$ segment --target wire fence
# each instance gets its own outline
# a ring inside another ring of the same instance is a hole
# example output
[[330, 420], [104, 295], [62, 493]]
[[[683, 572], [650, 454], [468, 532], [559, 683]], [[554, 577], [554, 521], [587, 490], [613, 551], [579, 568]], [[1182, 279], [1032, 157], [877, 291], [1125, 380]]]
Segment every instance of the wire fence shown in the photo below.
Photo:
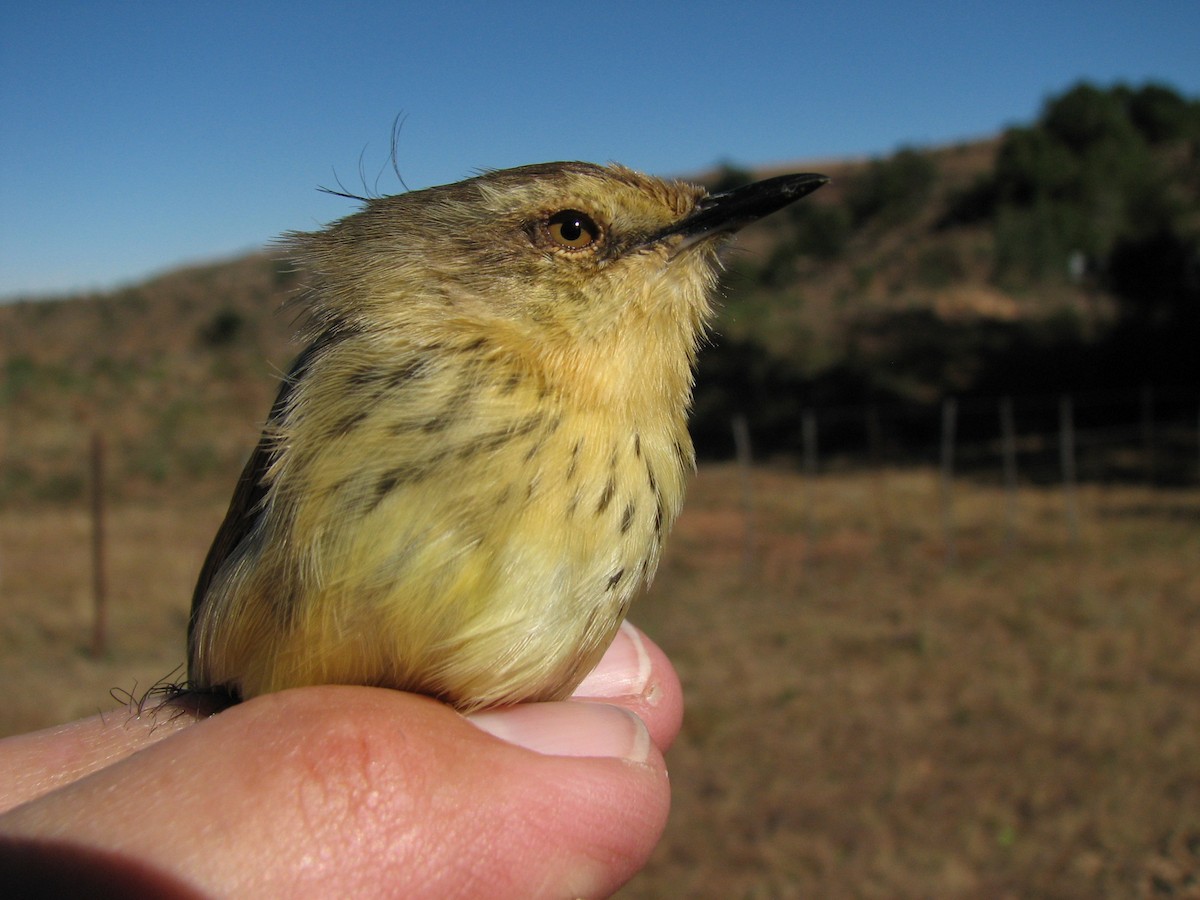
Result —
[[[860, 467], [874, 473], [873, 501], [882, 532], [890, 531], [891, 514], [881, 473], [895, 467], [934, 468], [938, 471], [936, 504], [940, 515], [946, 564], [954, 565], [958, 555], [958, 530], [955, 506], [955, 482], [961, 477], [1002, 485], [1005, 497], [1003, 512], [1004, 549], [1010, 550], [1016, 543], [1018, 527], [1018, 494], [1024, 485], [1055, 486], [1061, 491], [1065, 530], [1071, 544], [1079, 545], [1082, 531], [1079, 491], [1080, 482], [1135, 484], [1166, 491], [1200, 487], [1200, 391], [1139, 389], [1021, 397], [947, 398], [937, 404], [844, 406], [800, 409], [800, 446], [794, 456], [804, 476], [805, 529], [809, 545], [817, 541], [815, 488], [822, 474]], [[749, 474], [753, 466], [752, 425], [741, 415], [730, 422], [739, 464], [743, 470], [744, 564], [747, 570], [753, 568], [757, 513]]]
[[[1165, 486], [1200, 483], [1200, 391], [1146, 387], [1125, 390], [1076, 392], [1028, 396], [949, 398], [934, 404], [900, 403], [805, 407], [796, 412], [799, 438], [786, 454], [801, 460], [805, 468], [941, 465], [947, 456], [953, 457], [956, 472], [986, 478], [1018, 477], [1030, 483], [1052, 483], [1062, 480], [1065, 444], [1079, 480], [1137, 482]], [[756, 427], [751, 419], [748, 428], [752, 436]]]
[[[947, 398], [939, 404], [888, 404], [800, 408], [796, 413], [800, 443], [790, 455], [792, 464], [802, 472], [807, 543], [818, 541], [816, 485], [823, 474], [859, 468], [873, 473], [875, 514], [884, 532], [889, 531], [891, 517], [882, 472], [895, 467], [934, 468], [938, 473], [936, 502], [941, 516], [946, 564], [955, 564], [958, 554], [955, 483], [964, 477], [1003, 485], [1005, 547], [1011, 547], [1017, 537], [1017, 493], [1026, 485], [1052, 486], [1062, 491], [1065, 527], [1072, 543], [1080, 542], [1079, 483], [1116, 481], [1169, 490], [1200, 486], [1200, 391], [1142, 388], [1021, 397]], [[106, 511], [110, 495], [120, 494], [120, 442], [109, 439], [102, 425], [84, 426], [60, 436], [59, 472], [49, 475], [81, 486], [79, 492], [61, 500], [87, 507], [92, 532], [93, 654], [103, 655], [106, 644]], [[745, 524], [743, 566], [754, 567], [758, 524], [754, 486], [754, 422], [740, 414], [730, 424], [741, 475], [741, 502]], [[13, 464], [21, 442], [9, 440], [3, 449], [8, 478], [21, 467]]]

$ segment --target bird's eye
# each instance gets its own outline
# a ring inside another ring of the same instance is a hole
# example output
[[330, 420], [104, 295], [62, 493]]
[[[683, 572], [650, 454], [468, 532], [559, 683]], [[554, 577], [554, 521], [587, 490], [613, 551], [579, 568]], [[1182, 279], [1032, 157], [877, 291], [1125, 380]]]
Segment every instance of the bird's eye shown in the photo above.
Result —
[[575, 250], [587, 248], [598, 240], [600, 233], [600, 229], [590, 216], [577, 210], [569, 209], [557, 212], [548, 217], [545, 224], [546, 231], [551, 241], [562, 248]]

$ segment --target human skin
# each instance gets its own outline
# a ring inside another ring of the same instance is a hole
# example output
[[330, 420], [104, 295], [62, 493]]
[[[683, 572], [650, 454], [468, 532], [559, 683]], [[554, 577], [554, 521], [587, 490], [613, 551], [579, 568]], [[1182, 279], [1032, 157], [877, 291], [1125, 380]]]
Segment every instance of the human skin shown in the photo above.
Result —
[[0, 884], [119, 891], [143, 896], [222, 896], [592, 897], [609, 895], [643, 866], [665, 825], [670, 800], [663, 754], [679, 731], [683, 703], [677, 678], [665, 654], [638, 631], [626, 624], [599, 665], [568, 701], [523, 705], [464, 716], [429, 698], [374, 687], [320, 686], [267, 694], [210, 717], [160, 708], [135, 716], [119, 711], [0, 742]]

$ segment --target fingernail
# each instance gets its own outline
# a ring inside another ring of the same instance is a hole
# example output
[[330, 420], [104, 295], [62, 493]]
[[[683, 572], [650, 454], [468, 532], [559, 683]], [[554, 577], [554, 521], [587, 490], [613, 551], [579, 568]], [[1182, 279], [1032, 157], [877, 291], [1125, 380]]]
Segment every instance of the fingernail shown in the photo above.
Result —
[[626, 621], [621, 626], [611, 645], [595, 668], [581, 683], [574, 693], [575, 698], [613, 698], [645, 696], [646, 701], [653, 703], [656, 698], [654, 689], [646, 690], [652, 673], [651, 660], [640, 632]]
[[578, 757], [611, 757], [645, 763], [650, 751], [651, 741], [647, 728], [636, 715], [618, 707], [597, 703], [573, 703], [565, 702], [528, 704], [507, 709], [475, 713], [466, 718], [482, 730], [510, 743], [547, 755]]

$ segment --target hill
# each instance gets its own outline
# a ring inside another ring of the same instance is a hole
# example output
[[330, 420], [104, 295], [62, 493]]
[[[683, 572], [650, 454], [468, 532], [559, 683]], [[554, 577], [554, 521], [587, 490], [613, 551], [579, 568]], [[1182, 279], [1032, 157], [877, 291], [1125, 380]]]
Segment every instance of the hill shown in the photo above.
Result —
[[[881, 402], [931, 403], [943, 396], [1052, 391], [1148, 383], [1195, 386], [1200, 278], [1200, 103], [1160, 86], [1100, 88], [1083, 84], [1048, 102], [1038, 121], [991, 139], [948, 147], [903, 149], [886, 158], [770, 167], [748, 173], [725, 165], [707, 177], [716, 190], [784, 170], [820, 168], [834, 183], [807, 200], [746, 230], [731, 258], [713, 346], [702, 355], [694, 428], [702, 455], [729, 453], [728, 421], [735, 412], [752, 418], [761, 447], [786, 452], [799, 446], [797, 405]], [[288, 344], [292, 315], [280, 311], [298, 283], [287, 263], [258, 254], [223, 263], [186, 268], [110, 294], [14, 303], [0, 308], [4, 368], [0, 395], [8, 425], [0, 497], [70, 498], [80, 493], [81, 419], [103, 427], [121, 491], [144, 492], [186, 473], [191, 484], [213, 477], [226, 486], [253, 444], [281, 371], [294, 351]]]
[[[941, 398], [1109, 390], [1151, 384], [1178, 389], [1192, 399], [1200, 374], [1195, 347], [1200, 339], [1200, 103], [1158, 85], [1103, 89], [1082, 84], [1047, 102], [1038, 120], [992, 140], [945, 148], [900, 150], [889, 158], [831, 167], [834, 184], [747, 234], [743, 252], [733, 263], [716, 349], [701, 358], [696, 434], [702, 446], [729, 446], [727, 422], [735, 412], [748, 416], [769, 448], [800, 447], [796, 406], [872, 403], [932, 404]], [[717, 181], [735, 185], [753, 174], [726, 169]]]

